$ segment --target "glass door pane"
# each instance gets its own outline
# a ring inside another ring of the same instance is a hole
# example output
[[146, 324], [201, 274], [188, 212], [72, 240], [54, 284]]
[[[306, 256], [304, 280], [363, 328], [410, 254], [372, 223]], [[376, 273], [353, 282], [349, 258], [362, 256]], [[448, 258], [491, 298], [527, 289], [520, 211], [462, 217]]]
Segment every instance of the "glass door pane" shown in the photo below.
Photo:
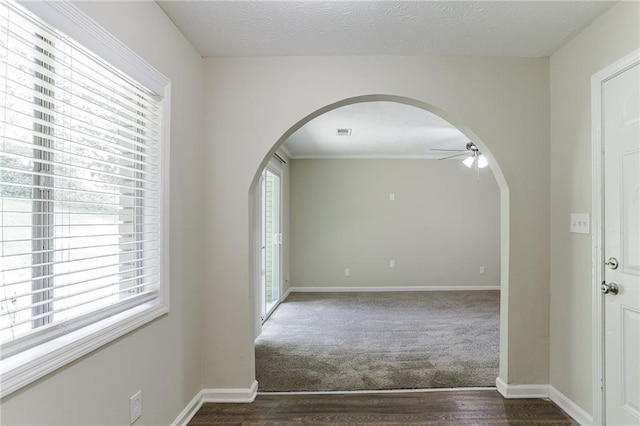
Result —
[[280, 191], [281, 181], [280, 176], [269, 169], [266, 169], [263, 176], [262, 201], [263, 211], [262, 215], [263, 245], [263, 272], [263, 318], [266, 318], [279, 301], [280, 293], [280, 264], [282, 236], [280, 226], [281, 220]]

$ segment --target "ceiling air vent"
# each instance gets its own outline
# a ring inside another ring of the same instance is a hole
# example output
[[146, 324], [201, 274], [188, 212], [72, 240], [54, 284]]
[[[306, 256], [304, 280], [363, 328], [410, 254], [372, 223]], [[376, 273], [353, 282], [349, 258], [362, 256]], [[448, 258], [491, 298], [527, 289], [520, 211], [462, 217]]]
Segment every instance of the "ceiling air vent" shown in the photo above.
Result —
[[352, 131], [352, 129], [348, 128], [338, 128], [336, 132], [337, 136], [350, 136]]

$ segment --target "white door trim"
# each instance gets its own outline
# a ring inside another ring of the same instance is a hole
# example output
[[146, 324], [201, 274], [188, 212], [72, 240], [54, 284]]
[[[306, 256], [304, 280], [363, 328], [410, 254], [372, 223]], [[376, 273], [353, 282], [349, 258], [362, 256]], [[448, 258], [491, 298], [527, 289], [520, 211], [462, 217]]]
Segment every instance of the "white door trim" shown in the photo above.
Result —
[[603, 178], [602, 157], [603, 150], [602, 137], [602, 125], [601, 90], [603, 83], [623, 72], [640, 61], [640, 48], [596, 73], [591, 77], [592, 143], [592, 221], [593, 226], [592, 247], [592, 287], [593, 355], [593, 425], [605, 425], [604, 400], [605, 385], [604, 380], [604, 352], [603, 317], [604, 305], [600, 285], [602, 281], [604, 261], [602, 250], [603, 234], [602, 214], [603, 210], [602, 183]]
[[[282, 237], [284, 224], [283, 221], [284, 215], [282, 210], [284, 206], [284, 170], [283, 163], [274, 157], [270, 159], [265, 168], [265, 172], [266, 170], [279, 177], [279, 202], [278, 221], [279, 233]], [[281, 241], [280, 246], [280, 250], [278, 266], [279, 270], [277, 288], [278, 286], [278, 301], [269, 310], [264, 312], [264, 316], [263, 323], [267, 320], [283, 300], [282, 294], [283, 292], [283, 262], [284, 248]], [[264, 294], [262, 298], [262, 303], [264, 303]], [[264, 293], [264, 288], [261, 289]]]

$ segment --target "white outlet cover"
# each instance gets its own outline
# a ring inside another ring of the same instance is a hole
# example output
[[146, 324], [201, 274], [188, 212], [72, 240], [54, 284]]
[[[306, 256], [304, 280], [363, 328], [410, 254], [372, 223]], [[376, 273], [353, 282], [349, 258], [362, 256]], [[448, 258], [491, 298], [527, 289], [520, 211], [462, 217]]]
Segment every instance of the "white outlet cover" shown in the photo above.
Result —
[[590, 232], [590, 215], [587, 213], [572, 213], [570, 216], [570, 233], [589, 234]]
[[141, 390], [138, 390], [134, 395], [130, 397], [130, 424], [133, 424], [136, 420], [140, 418], [142, 414], [142, 399]]

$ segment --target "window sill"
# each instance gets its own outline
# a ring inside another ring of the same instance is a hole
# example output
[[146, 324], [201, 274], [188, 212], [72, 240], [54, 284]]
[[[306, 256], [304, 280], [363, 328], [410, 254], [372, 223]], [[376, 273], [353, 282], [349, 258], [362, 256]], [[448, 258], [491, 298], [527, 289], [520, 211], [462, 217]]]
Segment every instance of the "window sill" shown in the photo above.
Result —
[[85, 327], [28, 350], [24, 351], [0, 361], [0, 399], [83, 356], [169, 312], [168, 307], [156, 300], [128, 310], [119, 314]]

